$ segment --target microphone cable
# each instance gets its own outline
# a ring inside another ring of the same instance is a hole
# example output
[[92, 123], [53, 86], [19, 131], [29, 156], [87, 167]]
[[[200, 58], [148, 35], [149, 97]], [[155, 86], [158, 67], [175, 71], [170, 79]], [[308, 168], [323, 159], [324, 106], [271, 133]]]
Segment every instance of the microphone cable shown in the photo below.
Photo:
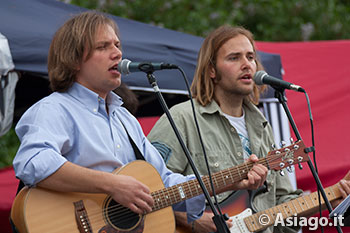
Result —
[[200, 142], [202, 148], [203, 154], [205, 161], [208, 173], [208, 177], [210, 182], [210, 184], [212, 191], [212, 195], [214, 198], [214, 203], [220, 215], [223, 216], [222, 212], [221, 210], [217, 199], [215, 190], [210, 169], [208, 160], [206, 152], [202, 138], [199, 126], [196, 115], [192, 96], [189, 84], [187, 77], [185, 73], [181, 67], [176, 68], [180, 71], [185, 81], [186, 87], [188, 91], [188, 93], [192, 108], [193, 116], [195, 123], [196, 128]]
[[[302, 91], [305, 95], [306, 100], [308, 108], [310, 122], [311, 136], [312, 143], [312, 147], [315, 148], [315, 144], [314, 129], [313, 118], [311, 110], [311, 106], [309, 97], [307, 93], [303, 88]], [[317, 186], [318, 199], [319, 205], [319, 215], [321, 219], [322, 217], [322, 210], [321, 195], [319, 187]], [[314, 148], [313, 153], [313, 160], [316, 173], [318, 174], [318, 171], [316, 159], [316, 152]], [[321, 226], [321, 232], [324, 233], [324, 229], [322, 225]]]

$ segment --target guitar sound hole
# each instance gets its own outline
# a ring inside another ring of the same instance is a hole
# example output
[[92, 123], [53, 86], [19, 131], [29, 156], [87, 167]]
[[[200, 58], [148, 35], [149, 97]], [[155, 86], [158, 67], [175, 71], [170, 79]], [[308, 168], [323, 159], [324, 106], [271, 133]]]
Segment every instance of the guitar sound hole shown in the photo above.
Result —
[[105, 216], [109, 224], [114, 228], [121, 230], [129, 230], [135, 228], [139, 223], [142, 218], [141, 216], [133, 212], [129, 209], [123, 206], [116, 202], [111, 198], [107, 198], [109, 199], [105, 202]]

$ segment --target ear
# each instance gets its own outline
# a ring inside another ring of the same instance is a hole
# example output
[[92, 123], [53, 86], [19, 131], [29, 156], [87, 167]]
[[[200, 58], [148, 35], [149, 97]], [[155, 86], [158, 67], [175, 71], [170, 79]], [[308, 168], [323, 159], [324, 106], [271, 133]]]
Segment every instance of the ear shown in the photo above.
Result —
[[215, 79], [216, 77], [216, 71], [214, 67], [212, 66], [214, 65], [210, 65], [209, 70], [209, 74], [210, 78]]
[[76, 71], [80, 71], [81, 67], [82, 62], [81, 64], [81, 62], [77, 62], [75, 66]]

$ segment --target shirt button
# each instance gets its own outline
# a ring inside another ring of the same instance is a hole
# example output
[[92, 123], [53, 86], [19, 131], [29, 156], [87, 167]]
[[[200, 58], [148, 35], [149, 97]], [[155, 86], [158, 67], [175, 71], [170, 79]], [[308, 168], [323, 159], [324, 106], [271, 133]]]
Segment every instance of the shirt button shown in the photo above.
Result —
[[232, 127], [231, 130], [233, 132], [236, 130]]
[[118, 143], [117, 148], [119, 149], [121, 147]]
[[217, 162], [215, 163], [214, 164], [215, 167], [219, 167], [219, 163]]
[[237, 153], [238, 156], [242, 156], [242, 153], [240, 152]]

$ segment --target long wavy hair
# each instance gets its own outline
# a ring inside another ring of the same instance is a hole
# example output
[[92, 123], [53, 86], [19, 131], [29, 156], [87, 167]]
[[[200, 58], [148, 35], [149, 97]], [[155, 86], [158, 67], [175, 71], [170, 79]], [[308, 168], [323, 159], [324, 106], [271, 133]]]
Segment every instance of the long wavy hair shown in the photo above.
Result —
[[[211, 102], [214, 97], [214, 81], [210, 76], [210, 72], [211, 68], [215, 68], [216, 64], [217, 54], [220, 48], [229, 40], [241, 34], [247, 37], [253, 47], [254, 53], [256, 54], [256, 49], [255, 44], [252, 33], [246, 29], [242, 27], [236, 27], [225, 25], [218, 28], [209, 34], [204, 41], [199, 52], [197, 61], [197, 65], [194, 77], [191, 87], [192, 96], [202, 105], [205, 106]], [[259, 102], [260, 95], [266, 88], [266, 86], [258, 86], [254, 83], [254, 88], [252, 93], [247, 97], [249, 101], [257, 105]], [[256, 55], [256, 57], [255, 61], [257, 65], [257, 70], [263, 70], [263, 67]]]
[[52, 91], [64, 92], [71, 87], [76, 78], [79, 66], [83, 61], [84, 52], [87, 52], [86, 61], [91, 57], [94, 47], [96, 32], [102, 26], [108, 25], [112, 27], [119, 38], [119, 31], [115, 22], [104, 14], [96, 11], [88, 11], [74, 16], [63, 24], [56, 32], [51, 43], [48, 56], [48, 69], [50, 84]]

